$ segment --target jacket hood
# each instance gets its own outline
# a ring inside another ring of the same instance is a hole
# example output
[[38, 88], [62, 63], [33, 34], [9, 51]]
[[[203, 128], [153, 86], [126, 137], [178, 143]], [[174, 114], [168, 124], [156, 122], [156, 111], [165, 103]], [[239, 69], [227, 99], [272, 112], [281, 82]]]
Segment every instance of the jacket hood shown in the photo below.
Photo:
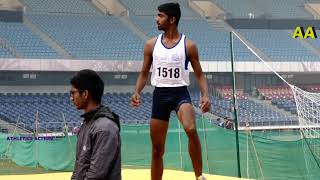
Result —
[[95, 120], [102, 117], [105, 117], [114, 122], [118, 127], [120, 131], [120, 119], [118, 115], [111, 111], [109, 107], [101, 105], [91, 111], [83, 114], [83, 115], [80, 116], [84, 118], [84, 121]]

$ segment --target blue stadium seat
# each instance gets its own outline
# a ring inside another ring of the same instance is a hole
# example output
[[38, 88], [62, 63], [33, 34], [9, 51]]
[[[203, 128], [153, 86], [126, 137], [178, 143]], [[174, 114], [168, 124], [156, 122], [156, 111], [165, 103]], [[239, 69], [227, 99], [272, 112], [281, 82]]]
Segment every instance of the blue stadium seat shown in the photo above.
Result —
[[[58, 58], [60, 57], [57, 52], [56, 52], [51, 48], [44, 42], [26, 26], [24, 24], [11, 22], [9, 23], [0, 21], [0, 37], [5, 37], [6, 41], [6, 42], [10, 42], [8, 43], [15, 48], [18, 54], [25, 58], [47, 58], [49, 59], [54, 58]], [[7, 52], [6, 52], [0, 49], [0, 58], [7, 58], [14, 57]]]
[[[283, 19], [311, 19], [314, 17], [304, 9], [304, 5], [306, 1], [302, 0], [290, 0], [288, 3], [288, 0], [266, 0], [268, 1], [262, 0], [242, 0], [238, 3], [232, 0], [211, 0], [214, 2], [228, 13], [234, 18], [249, 18], [249, 13], [253, 14], [255, 18], [263, 18], [263, 17]], [[315, 0], [313, 1], [320, 2]]]
[[99, 12], [90, 1], [86, 0], [36, 0], [22, 0], [23, 3], [27, 5], [27, 13], [63, 13], [84, 14], [88, 14], [95, 15], [100, 14]]
[[142, 60], [144, 42], [136, 35], [124, 26], [117, 17], [107, 16], [100, 16], [78, 15], [68, 14], [70, 15], [29, 15], [28, 17], [39, 27], [53, 38], [66, 50], [75, 58], [80, 59], [93, 59], [102, 60], [106, 59], [115, 60]]

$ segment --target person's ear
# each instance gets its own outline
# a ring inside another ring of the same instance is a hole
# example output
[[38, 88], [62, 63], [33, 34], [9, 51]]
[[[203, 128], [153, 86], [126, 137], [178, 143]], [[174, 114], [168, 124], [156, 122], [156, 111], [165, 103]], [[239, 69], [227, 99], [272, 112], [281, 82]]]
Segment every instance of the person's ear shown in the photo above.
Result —
[[170, 24], [174, 24], [176, 21], [176, 17], [171, 17], [170, 20]]
[[89, 94], [88, 90], [84, 90], [82, 96], [87, 100], [89, 98]]

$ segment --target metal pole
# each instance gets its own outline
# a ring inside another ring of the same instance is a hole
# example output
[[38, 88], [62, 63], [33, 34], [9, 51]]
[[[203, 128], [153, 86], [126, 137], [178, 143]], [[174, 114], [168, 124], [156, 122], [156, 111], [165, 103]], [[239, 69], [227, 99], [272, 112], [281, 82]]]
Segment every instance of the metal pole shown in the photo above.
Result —
[[[208, 147], [206, 135], [206, 130], [205, 125], [204, 114], [200, 108], [201, 112], [202, 127], [203, 129], [203, 138], [205, 145], [206, 158], [207, 170], [209, 174], [210, 172], [209, 162], [208, 151]], [[201, 93], [199, 93], [199, 100], [201, 100]]]
[[233, 101], [234, 119], [236, 135], [236, 143], [237, 163], [238, 177], [241, 178], [240, 158], [239, 147], [239, 143], [238, 126], [237, 109], [236, 98], [235, 81], [234, 63], [233, 45], [233, 34], [234, 33], [230, 32], [230, 45], [231, 59], [232, 77], [232, 87]]
[[36, 167], [38, 167], [39, 159], [39, 149], [38, 140], [35, 140], [36, 139], [38, 138], [39, 128], [39, 113], [38, 109], [36, 113], [35, 128], [35, 137], [34, 137], [35, 139], [34, 138], [35, 145], [35, 151], [36, 163]]
[[[74, 160], [76, 159], [76, 152], [75, 154], [74, 149], [71, 145], [71, 141], [70, 138], [68, 134], [68, 131], [66, 132], [69, 144], [70, 148], [71, 149]], [[62, 115], [63, 121], [65, 125], [67, 124], [66, 119], [64, 113], [62, 113]], [[63, 132], [65, 130], [63, 127]]]
[[204, 137], [203, 137], [204, 139], [206, 156], [206, 161], [208, 173], [210, 173], [209, 161], [208, 152], [208, 146], [207, 142], [205, 125], [204, 115], [203, 112], [201, 116], [202, 118], [203, 133]]

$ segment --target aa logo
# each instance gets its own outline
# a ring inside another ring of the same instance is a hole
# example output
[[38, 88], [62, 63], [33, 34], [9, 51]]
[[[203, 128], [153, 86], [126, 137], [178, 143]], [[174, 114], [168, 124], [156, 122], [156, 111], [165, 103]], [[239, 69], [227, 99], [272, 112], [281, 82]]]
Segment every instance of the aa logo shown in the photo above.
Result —
[[307, 27], [306, 32], [303, 27], [296, 27], [296, 28], [293, 35], [292, 34], [292, 38], [296, 38], [305, 39], [310, 38], [314, 39], [317, 38], [317, 35], [314, 27], [311, 26]]

